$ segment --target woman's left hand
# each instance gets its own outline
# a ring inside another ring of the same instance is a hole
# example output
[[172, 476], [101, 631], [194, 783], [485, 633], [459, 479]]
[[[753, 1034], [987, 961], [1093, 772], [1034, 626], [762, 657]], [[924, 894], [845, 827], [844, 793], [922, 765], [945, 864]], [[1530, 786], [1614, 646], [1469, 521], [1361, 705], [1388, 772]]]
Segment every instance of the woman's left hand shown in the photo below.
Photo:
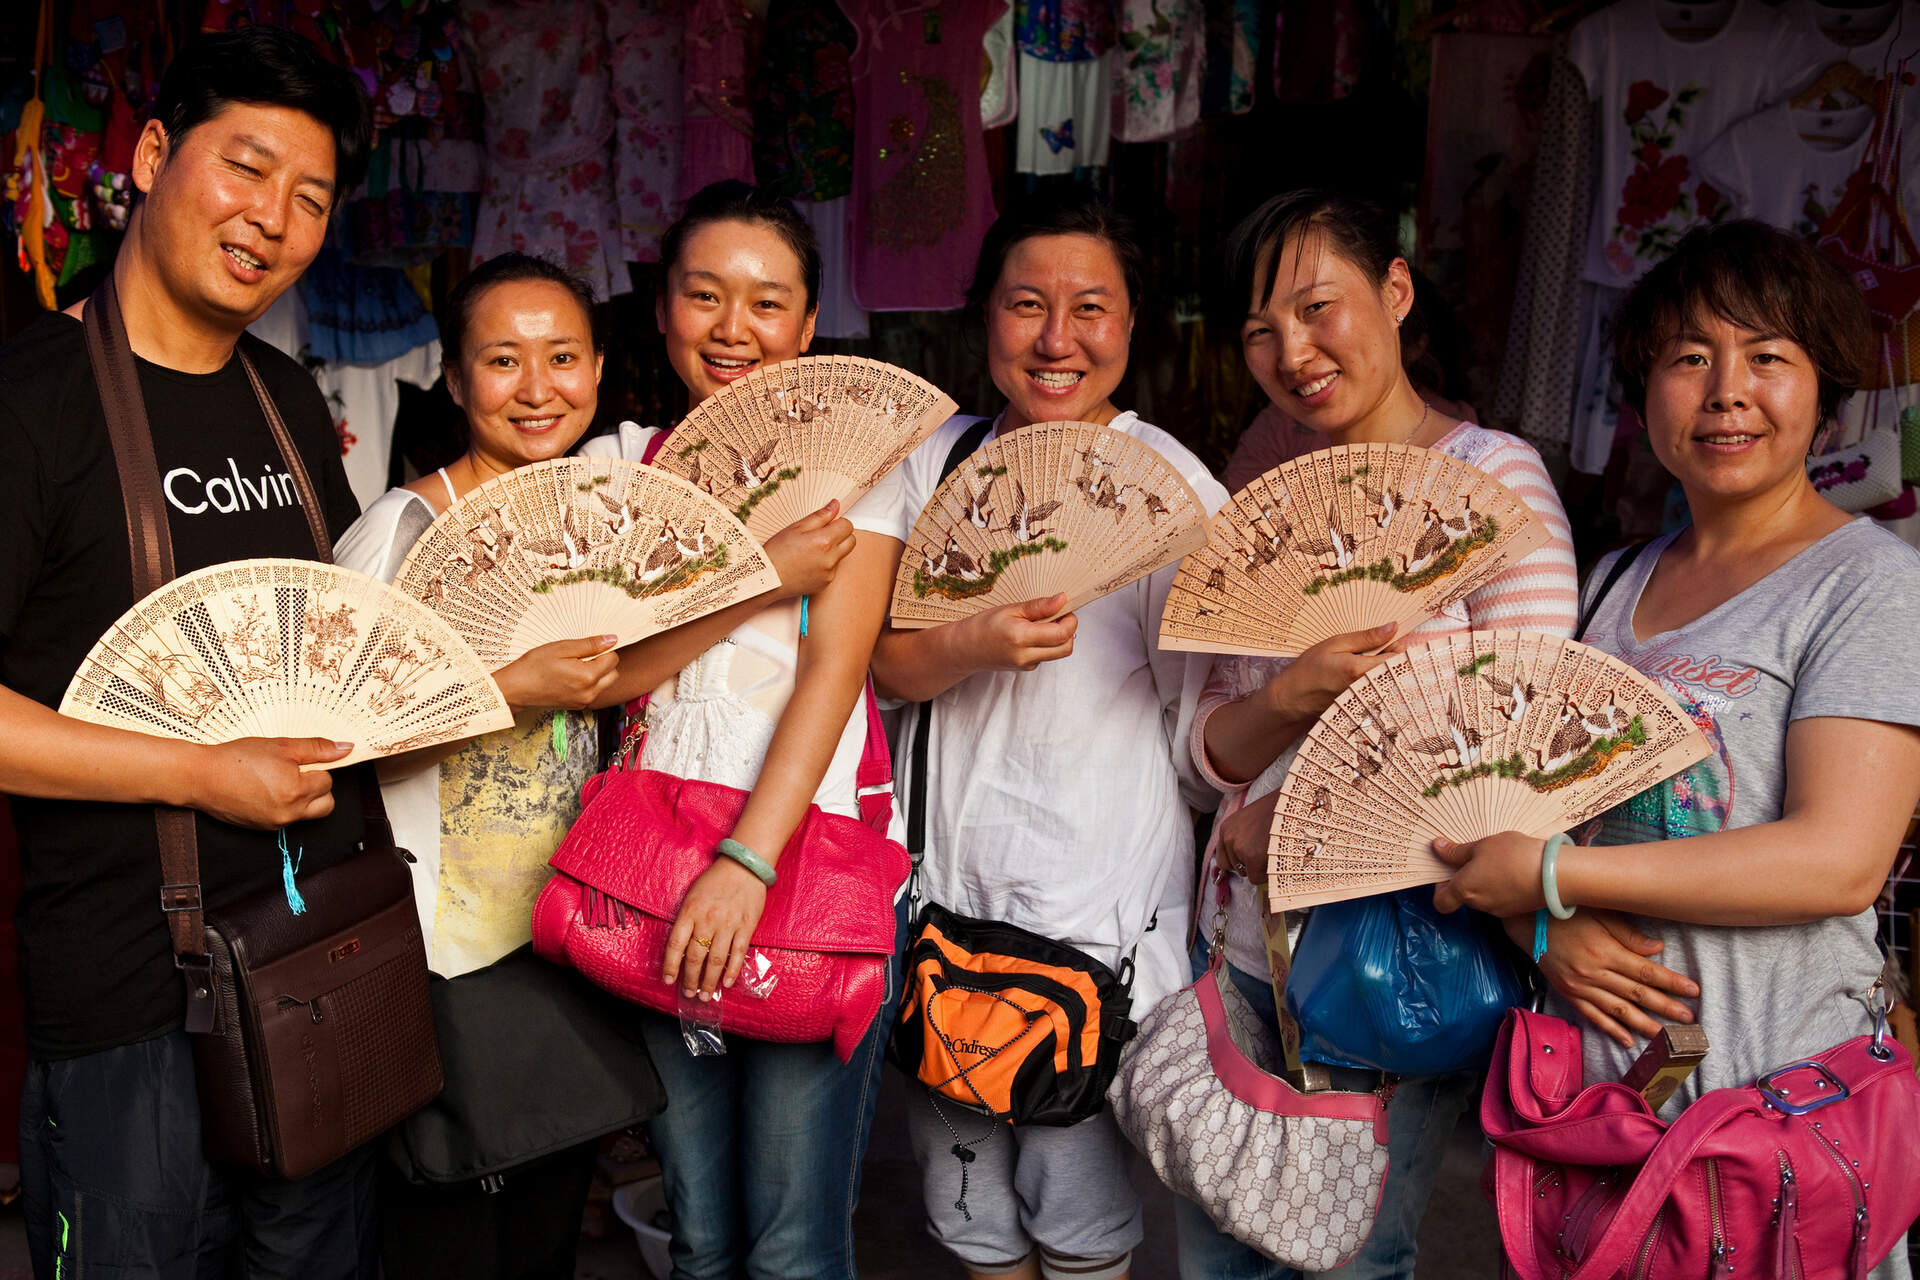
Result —
[[1280, 794], [1277, 789], [1248, 803], [1220, 823], [1215, 859], [1222, 869], [1258, 884], [1264, 876], [1273, 818]]
[[711, 1001], [721, 987], [733, 986], [766, 904], [767, 887], [751, 872], [730, 858], [716, 856], [713, 864], [690, 885], [669, 934], [661, 979], [670, 983], [678, 981], [682, 995]]
[[1436, 837], [1431, 844], [1434, 854], [1458, 869], [1453, 877], [1435, 887], [1434, 907], [1444, 913], [1466, 906], [1502, 918], [1533, 912], [1544, 905], [1541, 877], [1545, 840], [1510, 830], [1469, 843], [1457, 843]]

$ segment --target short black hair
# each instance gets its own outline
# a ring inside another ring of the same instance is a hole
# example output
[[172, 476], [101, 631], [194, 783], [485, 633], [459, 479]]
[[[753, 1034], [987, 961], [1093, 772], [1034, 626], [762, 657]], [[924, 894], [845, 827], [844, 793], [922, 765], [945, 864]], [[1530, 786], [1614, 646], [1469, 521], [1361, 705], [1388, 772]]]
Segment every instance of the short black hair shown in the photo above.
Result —
[[740, 221], [762, 225], [780, 237], [799, 260], [806, 298], [804, 311], [813, 312], [818, 302], [822, 273], [821, 251], [812, 227], [789, 200], [762, 187], [731, 179], [708, 184], [688, 201], [682, 214], [662, 236], [660, 252], [661, 271], [668, 273], [678, 264], [689, 236], [706, 225], [728, 221]]
[[169, 65], [154, 102], [152, 116], [164, 129], [170, 147], [177, 147], [192, 129], [238, 103], [292, 108], [313, 117], [331, 132], [335, 145], [334, 207], [338, 207], [364, 177], [373, 131], [371, 108], [364, 88], [353, 72], [328, 60], [310, 40], [282, 28], [255, 24], [231, 31], [200, 34], [185, 42]]
[[1013, 248], [1029, 238], [1056, 235], [1084, 235], [1101, 241], [1115, 255], [1127, 291], [1130, 310], [1141, 311], [1147, 274], [1147, 260], [1135, 222], [1096, 192], [1077, 183], [1064, 183], [1045, 188], [1001, 214], [983, 237], [972, 279], [966, 292], [966, 316], [976, 323], [984, 322], [987, 304]]
[[471, 318], [481, 296], [495, 285], [525, 281], [553, 283], [569, 291], [587, 315], [592, 349], [599, 353], [604, 347], [592, 290], [576, 273], [545, 258], [517, 252], [508, 252], [484, 261], [471, 270], [449, 292], [441, 310], [440, 331], [443, 364], [456, 367], [461, 359]]
[[1792, 340], [1809, 354], [1818, 376], [1819, 427], [1834, 422], [1844, 402], [1872, 376], [1877, 341], [1862, 292], [1833, 259], [1801, 238], [1754, 220], [1742, 219], [1687, 233], [1670, 256], [1643, 276], [1624, 300], [1614, 325], [1615, 368], [1626, 403], [1644, 416], [1649, 375], [1664, 349], [1697, 315], [1714, 315], [1736, 326]]
[[[1332, 249], [1374, 282], [1384, 285], [1394, 260], [1401, 257], [1396, 221], [1379, 206], [1324, 189], [1304, 188], [1271, 197], [1238, 224], [1229, 237], [1225, 252], [1227, 281], [1233, 293], [1221, 303], [1236, 317], [1243, 314], [1258, 282], [1260, 307], [1269, 302], [1276, 284], [1285, 245], [1317, 230], [1324, 232]], [[1263, 255], [1267, 257], [1265, 279], [1255, 282]]]

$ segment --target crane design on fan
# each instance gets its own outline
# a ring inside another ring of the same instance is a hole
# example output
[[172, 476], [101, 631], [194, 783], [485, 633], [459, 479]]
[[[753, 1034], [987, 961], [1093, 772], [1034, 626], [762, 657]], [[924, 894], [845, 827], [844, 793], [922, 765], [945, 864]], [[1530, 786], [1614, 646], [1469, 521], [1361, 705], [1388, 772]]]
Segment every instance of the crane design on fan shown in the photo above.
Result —
[[1396, 655], [1351, 684], [1311, 728], [1288, 770], [1270, 832], [1269, 903], [1276, 912], [1434, 882], [1453, 873], [1429, 848], [1436, 835], [1463, 843], [1509, 829], [1541, 836], [1572, 828], [1704, 758], [1712, 750], [1704, 733], [1657, 684], [1617, 659], [1570, 640], [1517, 630], [1456, 634]]

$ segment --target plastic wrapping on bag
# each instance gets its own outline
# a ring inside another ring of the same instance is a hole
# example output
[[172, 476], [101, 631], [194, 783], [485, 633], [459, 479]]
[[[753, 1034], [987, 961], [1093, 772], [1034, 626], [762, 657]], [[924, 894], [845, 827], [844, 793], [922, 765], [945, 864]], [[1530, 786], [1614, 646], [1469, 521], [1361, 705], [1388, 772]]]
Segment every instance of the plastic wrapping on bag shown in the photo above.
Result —
[[777, 986], [779, 976], [768, 957], [757, 949], [749, 948], [743, 958], [742, 968], [736, 980], [738, 989], [757, 999], [765, 999], [771, 995]]
[[1497, 924], [1469, 909], [1443, 915], [1434, 909], [1432, 887], [1419, 888], [1314, 907], [1301, 934], [1286, 987], [1286, 1002], [1302, 1030], [1302, 1057], [1339, 1066], [1378, 1069], [1406, 1076], [1430, 1075], [1485, 1066], [1506, 1009], [1525, 1003], [1524, 986], [1502, 943], [1491, 935]]

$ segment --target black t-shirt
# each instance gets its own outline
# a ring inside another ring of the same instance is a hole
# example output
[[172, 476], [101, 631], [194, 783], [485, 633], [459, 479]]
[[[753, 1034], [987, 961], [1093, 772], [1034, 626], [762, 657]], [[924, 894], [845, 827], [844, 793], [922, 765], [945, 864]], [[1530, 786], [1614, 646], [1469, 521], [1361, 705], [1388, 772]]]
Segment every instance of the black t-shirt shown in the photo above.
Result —
[[[117, 469], [80, 322], [62, 313], [44, 316], [0, 350], [0, 684], [55, 708], [87, 651], [134, 602], [126, 518]], [[16, 798], [11, 809], [19, 834], [24, 886], [18, 916], [30, 1051], [42, 1059], [68, 1057], [141, 1041], [183, 1025], [184, 998], [159, 901], [161, 874], [151, 807]], [[238, 357], [216, 374], [191, 375], [137, 362], [167, 508], [177, 574], [244, 557], [314, 558], [317, 554], [294, 487]], [[242, 340], [304, 460], [335, 538], [358, 517], [329, 413], [314, 382], [295, 362], [249, 335]], [[282, 882], [277, 837], [197, 815], [199, 865], [205, 903], [212, 909]], [[302, 852], [302, 875], [330, 867], [354, 851], [363, 832], [358, 769], [336, 773], [334, 813], [287, 829], [288, 847]]]

